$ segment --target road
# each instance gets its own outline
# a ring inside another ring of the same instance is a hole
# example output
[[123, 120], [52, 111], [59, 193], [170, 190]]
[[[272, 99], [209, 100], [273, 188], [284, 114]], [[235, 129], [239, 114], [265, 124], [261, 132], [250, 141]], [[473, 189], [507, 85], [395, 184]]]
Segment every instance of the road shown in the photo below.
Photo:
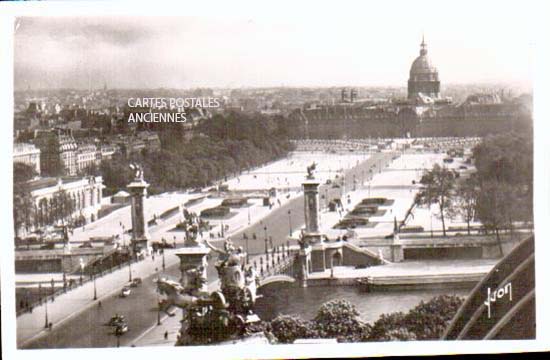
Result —
[[[23, 348], [72, 348], [95, 347], [116, 347], [116, 340], [110, 327], [104, 325], [115, 314], [120, 314], [126, 317], [129, 327], [129, 332], [120, 338], [120, 345], [124, 346], [130, 343], [157, 322], [157, 295], [154, 281], [160, 274], [154, 273], [144, 279], [141, 286], [134, 289], [128, 298], [120, 298], [117, 294], [101, 299], [102, 307], [94, 306], [53, 328], [48, 334], [28, 344]], [[231, 235], [232, 240], [236, 245], [248, 250], [251, 255], [265, 253], [265, 246], [266, 228], [268, 238], [272, 237], [274, 247], [286, 243], [291, 225], [293, 230], [301, 228], [304, 223], [303, 202], [303, 194], [281, 206], [277, 206], [262, 220]], [[367, 181], [371, 169], [373, 176], [377, 173], [391, 161], [393, 154], [389, 153], [375, 153], [369, 159], [346, 172], [345, 191], [352, 190], [354, 175], [359, 187], [362, 180]], [[328, 194], [329, 198], [340, 194], [343, 188], [334, 188], [330, 185], [321, 185], [319, 194], [324, 195]], [[180, 275], [178, 264], [166, 268], [165, 274], [179, 280]], [[217, 275], [213, 265], [215, 259], [211, 259], [207, 270], [209, 279], [217, 279]], [[243, 237], [243, 232], [247, 233], [249, 239], [247, 244]], [[253, 232], [257, 235], [257, 240], [252, 239]], [[320, 205], [324, 206], [324, 200], [320, 200]], [[151, 261], [149, 258], [142, 261]]]

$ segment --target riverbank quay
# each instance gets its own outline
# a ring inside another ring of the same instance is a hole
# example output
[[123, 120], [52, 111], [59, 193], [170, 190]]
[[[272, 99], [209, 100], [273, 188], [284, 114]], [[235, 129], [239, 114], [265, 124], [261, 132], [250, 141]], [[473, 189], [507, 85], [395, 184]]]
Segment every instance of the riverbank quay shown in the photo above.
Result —
[[455, 287], [460, 286], [469, 287], [478, 282], [489, 272], [498, 261], [498, 259], [477, 259], [475, 260], [444, 260], [422, 261], [409, 261], [397, 263], [392, 263], [360, 269], [349, 267], [335, 267], [322, 272], [310, 273], [308, 280], [308, 286], [362, 286], [368, 291], [384, 290], [425, 289], [449, 286]]

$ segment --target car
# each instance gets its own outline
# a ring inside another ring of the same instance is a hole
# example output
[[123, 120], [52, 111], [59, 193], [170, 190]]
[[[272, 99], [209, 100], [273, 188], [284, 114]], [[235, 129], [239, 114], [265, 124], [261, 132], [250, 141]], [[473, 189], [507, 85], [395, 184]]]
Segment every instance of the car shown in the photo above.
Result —
[[123, 323], [127, 323], [126, 322], [125, 316], [116, 314], [112, 317], [111, 318], [107, 324], [109, 326], [116, 326]]
[[121, 291], [121, 292], [120, 296], [123, 297], [127, 297], [131, 294], [131, 290], [130, 287], [126, 286], [124, 286]]
[[142, 284], [142, 279], [138, 277], [139, 278], [134, 278], [130, 284], [131, 287], [136, 287]]
[[467, 166], [463, 165], [459, 166], [459, 169], [462, 170], [466, 170], [467, 168]]
[[119, 335], [126, 333], [129, 329], [127, 324], [125, 323], [120, 323], [122, 324], [118, 324], [115, 329], [115, 333], [117, 333]]

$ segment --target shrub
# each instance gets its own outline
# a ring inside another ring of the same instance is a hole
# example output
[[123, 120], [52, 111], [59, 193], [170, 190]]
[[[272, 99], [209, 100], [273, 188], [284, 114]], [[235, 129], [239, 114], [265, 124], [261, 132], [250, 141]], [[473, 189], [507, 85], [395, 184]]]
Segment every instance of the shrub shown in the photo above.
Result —
[[370, 330], [370, 326], [362, 322], [358, 318], [359, 314], [354, 305], [346, 300], [334, 300], [323, 304], [320, 308], [314, 320], [315, 326], [321, 337], [326, 338], [336, 338], [340, 341], [345, 342], [353, 342], [360, 341], [365, 338]]
[[405, 315], [401, 312], [396, 312], [394, 313], [386, 314], [382, 314], [379, 318], [373, 325], [370, 333], [366, 340], [369, 341], [386, 341], [390, 340], [390, 333], [394, 332], [399, 331], [404, 328], [404, 321]]
[[319, 336], [311, 322], [306, 321], [295, 315], [280, 315], [270, 322], [271, 331], [280, 343], [292, 343], [299, 338], [318, 338]]
[[449, 323], [458, 310], [464, 299], [457, 296], [441, 295], [431, 299], [427, 302], [422, 301], [405, 316], [404, 321], [408, 330], [416, 335], [418, 340], [426, 340], [439, 339], [443, 334]]

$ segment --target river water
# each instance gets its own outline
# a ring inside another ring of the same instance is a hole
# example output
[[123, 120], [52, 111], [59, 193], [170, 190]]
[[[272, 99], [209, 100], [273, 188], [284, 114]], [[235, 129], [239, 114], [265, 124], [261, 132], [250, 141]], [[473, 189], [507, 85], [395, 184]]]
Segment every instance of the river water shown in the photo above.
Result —
[[449, 289], [412, 290], [394, 291], [366, 292], [358, 287], [354, 286], [314, 287], [303, 288], [287, 284], [274, 284], [260, 290], [264, 297], [257, 300], [255, 310], [262, 320], [268, 321], [281, 314], [289, 315], [294, 314], [299, 315], [306, 320], [314, 318], [320, 306], [327, 301], [338, 299], [344, 299], [354, 304], [359, 313], [362, 320], [371, 323], [375, 322], [381, 314], [401, 311], [406, 313], [422, 301], [427, 301], [436, 296], [445, 294], [466, 297], [471, 289], [467, 288]]

